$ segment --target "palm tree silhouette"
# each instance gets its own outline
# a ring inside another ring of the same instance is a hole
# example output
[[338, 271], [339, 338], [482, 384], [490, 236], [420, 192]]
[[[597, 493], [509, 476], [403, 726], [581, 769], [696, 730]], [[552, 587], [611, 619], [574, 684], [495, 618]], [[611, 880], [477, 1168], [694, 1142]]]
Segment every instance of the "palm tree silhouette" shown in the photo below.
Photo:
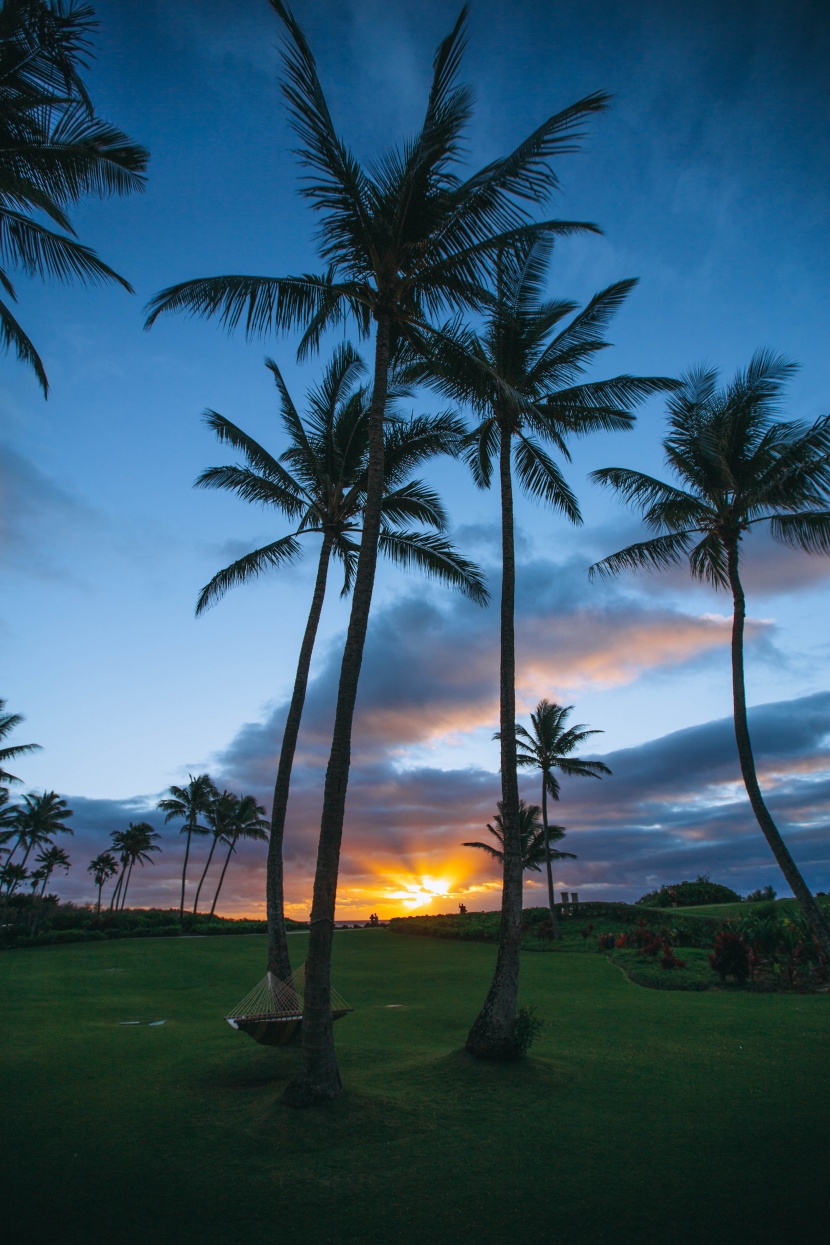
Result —
[[222, 837], [229, 847], [209, 915], [209, 920], [213, 917], [230, 859], [240, 839], [267, 841], [269, 823], [265, 816], [265, 809], [256, 803], [255, 797], [249, 795], [239, 798], [234, 797], [234, 805], [230, 819]]
[[[76, 239], [66, 209], [86, 195], [124, 194], [144, 189], [148, 152], [112, 125], [96, 116], [80, 72], [91, 56], [90, 33], [98, 26], [88, 5], [57, 5], [46, 0], [6, 0], [0, 9], [0, 221], [4, 242], [4, 258], [28, 274], [93, 283], [115, 281], [132, 293], [132, 286]], [[0, 301], [0, 346], [14, 348], [19, 359], [32, 367], [46, 396], [49, 385], [39, 354], [5, 302]], [[10, 299], [17, 298], [6, 272], [0, 268], [0, 283]], [[38, 223], [31, 213], [42, 213], [63, 232], [55, 232]]]
[[[41, 745], [35, 744], [0, 746], [0, 790], [3, 785], [20, 781], [20, 779], [6, 771], [4, 767], [6, 762], [40, 749]], [[0, 698], [0, 742], [24, 720], [23, 715], [5, 712], [6, 701]]]
[[51, 844], [53, 836], [60, 833], [74, 834], [73, 830], [64, 823], [73, 816], [73, 811], [68, 808], [65, 800], [52, 790], [39, 795], [31, 793], [23, 797], [22, 805], [17, 808], [15, 815], [15, 825], [17, 832], [17, 840], [9, 855], [9, 861], [18, 847], [26, 847], [21, 863], [24, 867], [33, 848]]
[[[559, 851], [551, 846], [551, 842], [561, 841], [567, 831], [561, 825], [545, 825], [540, 819], [541, 807], [519, 799], [519, 822], [523, 873], [529, 871], [540, 872], [542, 863], [564, 858], [576, 859], [575, 854]], [[498, 802], [498, 812], [494, 818], [495, 825], [488, 823], [486, 827], [500, 845], [496, 847], [489, 843], [476, 841], [463, 843], [462, 845], [482, 850], [503, 866], [505, 837], [501, 802]]]
[[53, 845], [40, 852], [36, 858], [38, 867], [33, 873], [33, 877], [37, 876], [40, 885], [40, 889], [31, 928], [32, 936], [36, 933], [42, 915], [43, 903], [46, 887], [54, 871], [59, 868], [67, 873], [71, 866], [71, 862], [66, 850]]
[[[547, 795], [558, 801], [561, 788], [554, 770], [567, 775], [601, 778], [603, 774], [611, 775], [611, 770], [602, 762], [585, 760], [572, 754], [589, 737], [602, 731], [588, 729], [582, 724], [566, 728], [566, 722], [574, 706], [563, 706], [542, 699], [530, 716], [531, 731], [516, 723], [517, 766], [539, 769], [542, 775], [542, 817], [546, 835], [548, 831], [547, 808]], [[555, 910], [553, 880], [549, 856], [547, 864], [548, 899], [554, 938], [561, 937]]]
[[150, 855], [161, 850], [153, 841], [161, 837], [148, 822], [134, 823], [130, 822], [126, 831], [114, 832], [110, 836], [115, 850], [120, 854], [122, 868], [114, 892], [110, 907], [115, 905], [116, 911], [124, 909], [133, 866], [137, 863], [142, 866], [146, 863], [154, 863]]
[[607, 95], [595, 93], [545, 121], [510, 153], [463, 180], [458, 175], [465, 129], [472, 112], [472, 92], [456, 82], [465, 40], [466, 7], [437, 50], [424, 122], [418, 134], [367, 167], [361, 166], [335, 129], [306, 37], [283, 0], [270, 0], [285, 27], [283, 91], [300, 145], [298, 156], [307, 173], [301, 192], [321, 218], [317, 247], [327, 272], [286, 278], [231, 276], [192, 280], [161, 291], [149, 304], [148, 328], [162, 312], [182, 311], [201, 316], [217, 316], [230, 331], [243, 321], [248, 334], [303, 328], [300, 355], [317, 347], [324, 333], [351, 318], [364, 338], [375, 328], [367, 476], [363, 528], [339, 684], [331, 751], [325, 782], [306, 971], [302, 1069], [283, 1094], [286, 1104], [298, 1106], [338, 1096], [342, 1088], [335, 1055], [330, 1000], [330, 967], [340, 849], [349, 772], [352, 724], [375, 575], [384, 488], [384, 422], [391, 362], [402, 341], [419, 350], [433, 330], [428, 321], [444, 309], [457, 313], [487, 303], [486, 285], [499, 247], [529, 233], [568, 234], [596, 227], [578, 222], [547, 221], [531, 223], [529, 206], [544, 202], [559, 184], [549, 161], [576, 146], [582, 120], [606, 107]]
[[195, 777], [189, 775], [189, 783], [184, 787], [174, 785], [169, 788], [170, 796], [158, 801], [157, 808], [165, 813], [165, 824], [174, 819], [181, 819], [185, 822], [179, 833], [187, 833], [186, 849], [182, 873], [182, 881], [180, 907], [180, 921], [183, 921], [186, 878], [192, 835], [205, 835], [210, 832], [208, 827], [202, 825], [198, 819], [208, 813], [211, 802], [217, 795], [217, 789], [207, 773]]
[[574, 524], [582, 523], [578, 503], [545, 441], [568, 461], [568, 439], [599, 430], [629, 429], [635, 421], [631, 409], [649, 395], [673, 386], [672, 380], [621, 375], [605, 381], [579, 382], [597, 352], [606, 347], [605, 328], [637, 282], [619, 281], [594, 296], [580, 312], [573, 302], [545, 299], [552, 239], [544, 235], [521, 239], [497, 252], [494, 292], [479, 334], [458, 321], [445, 325], [421, 360], [412, 359], [405, 373], [472, 409], [477, 423], [468, 443], [467, 459], [478, 487], [489, 488], [497, 465], [500, 494], [502, 565], [500, 624], [500, 747], [502, 802], [506, 841], [499, 949], [493, 981], [482, 1008], [469, 1033], [466, 1046], [469, 1053], [485, 1058], [509, 1058], [516, 1048], [513, 1029], [517, 1004], [522, 912], [522, 876], [518, 818], [519, 801], [515, 728], [515, 570], [513, 472], [528, 495], [555, 508]]
[[101, 902], [101, 895], [103, 884], [111, 877], [115, 876], [118, 872], [118, 862], [111, 852], [103, 852], [94, 858], [87, 867], [87, 872], [91, 874], [97, 887], [97, 894], [96, 915], [100, 916]]
[[758, 351], [730, 385], [718, 390], [715, 369], [691, 370], [668, 405], [670, 433], [663, 441], [667, 462], [681, 482], [678, 488], [631, 469], [607, 468], [591, 473], [594, 480], [611, 487], [642, 511], [646, 525], [655, 535], [609, 556], [591, 567], [591, 574], [614, 575], [625, 569], [663, 569], [688, 561], [692, 577], [732, 593], [733, 621], [731, 648], [734, 726], [741, 772], [754, 815], [788, 883], [825, 954], [830, 956], [830, 930], [767, 808], [758, 782], [747, 720], [743, 645], [746, 605], [739, 569], [742, 540], [758, 524], [766, 525], [775, 541], [813, 553], [830, 554], [830, 510], [826, 507], [830, 479], [830, 415], [810, 425], [776, 420], [784, 384], [796, 365], [768, 351]]
[[217, 792], [211, 800], [205, 815], [209, 831], [213, 837], [208, 857], [197, 888], [194, 902], [193, 913], [197, 914], [201, 890], [208, 873], [217, 845], [230, 833], [236, 809], [237, 797], [226, 789], [221, 793]]
[[[258, 577], [263, 571], [288, 564], [302, 554], [301, 537], [322, 535], [315, 583], [282, 740], [274, 793], [267, 870], [268, 970], [284, 981], [291, 971], [284, 916], [283, 838], [292, 769], [317, 630], [325, 596], [330, 558], [336, 557], [344, 567], [344, 594], [350, 589], [354, 576], [365, 496], [370, 393], [356, 384], [365, 367], [351, 345], [336, 349], [320, 383], [307, 394], [308, 419], [301, 419], [277, 365], [269, 360], [279, 393], [282, 426], [289, 439], [289, 448], [277, 459], [225, 417], [209, 411], [206, 421], [221, 440], [242, 452], [246, 464], [209, 469], [200, 476], [196, 485], [230, 490], [245, 500], [273, 507], [296, 524], [295, 531], [240, 558], [213, 577], [198, 598], [197, 615], [236, 584]], [[390, 420], [384, 432], [385, 473], [380, 551], [401, 565], [413, 565], [459, 589], [481, 604], [488, 599], [478, 567], [462, 558], [443, 535], [448, 520], [437, 495], [422, 482], [409, 478], [415, 467], [431, 456], [456, 449], [463, 426], [449, 415]], [[421, 532], [413, 524], [431, 527], [433, 532]]]

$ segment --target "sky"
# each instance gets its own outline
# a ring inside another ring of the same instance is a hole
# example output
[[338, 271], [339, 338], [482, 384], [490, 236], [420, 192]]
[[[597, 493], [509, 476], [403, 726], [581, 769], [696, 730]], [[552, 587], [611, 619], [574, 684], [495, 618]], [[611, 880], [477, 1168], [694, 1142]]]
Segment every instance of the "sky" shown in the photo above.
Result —
[[[326, 353], [298, 366], [295, 339], [228, 337], [216, 323], [167, 316], [143, 332], [144, 304], [161, 288], [184, 279], [234, 272], [273, 275], [318, 269], [312, 215], [298, 195], [299, 173], [279, 89], [279, 22], [265, 0], [179, 0], [177, 5], [98, 0], [97, 58], [86, 80], [98, 111], [151, 150], [147, 192], [121, 200], [85, 201], [71, 215], [79, 236], [136, 289], [47, 285], [18, 275], [19, 318], [36, 343], [52, 384], [49, 400], [15, 357], [0, 359], [0, 696], [27, 719], [11, 742], [39, 742], [43, 750], [17, 762], [22, 791], [59, 790], [73, 807], [72, 871], [57, 889], [80, 903], [94, 897], [85, 864], [130, 820], [151, 820], [163, 834], [164, 853], [131, 882], [131, 903], [176, 905], [184, 839], [153, 810], [169, 786], [208, 769], [219, 785], [258, 796], [269, 809], [284, 715], [310, 598], [316, 548], [298, 566], [236, 591], [195, 620], [197, 592], [227, 562], [285, 532], [281, 520], [231, 497], [190, 487], [202, 469], [233, 460], [202, 423], [206, 407], [228, 416], [277, 453], [284, 447], [266, 354], [278, 360], [298, 405], [325, 365]], [[830, 410], [827, 235], [830, 12], [823, 3], [567, 0], [560, 4], [482, 1], [472, 6], [463, 74], [478, 97], [468, 145], [470, 171], [509, 150], [546, 117], [596, 89], [613, 93], [612, 108], [591, 124], [582, 152], [561, 158], [554, 215], [597, 222], [604, 234], [560, 241], [551, 268], [551, 295], [580, 301], [619, 278], [639, 278], [592, 375], [676, 375], [704, 363], [728, 380], [762, 346], [798, 361], [784, 413], [809, 422]], [[586, 567], [642, 534], [636, 517], [586, 479], [593, 468], [622, 465], [662, 474], [663, 405], [657, 398], [639, 410], [636, 430], [576, 443], [567, 474], [586, 519], [579, 529], [524, 498], [517, 502], [517, 690], [520, 721], [542, 697], [574, 706], [571, 721], [598, 730], [585, 754], [604, 759], [611, 778], [565, 781], [556, 815], [577, 858], [556, 870], [556, 886], [588, 898], [632, 899], [660, 884], [705, 874], [744, 893], [761, 885], [788, 892], [747, 806], [730, 725], [729, 599], [692, 583], [683, 572], [589, 583]], [[481, 609], [433, 583], [383, 567], [378, 580], [358, 702], [337, 918], [498, 907], [498, 868], [461, 843], [484, 837], [498, 800], [498, 608]], [[829, 890], [828, 795], [830, 791], [830, 560], [785, 551], [759, 534], [746, 545], [747, 697], [762, 786], [797, 861], [814, 889]], [[433, 50], [458, 15], [446, 0], [296, 0], [336, 125], [362, 160], [417, 130], [425, 105]], [[339, 660], [348, 607], [333, 590], [324, 608], [293, 782], [286, 837], [287, 914], [307, 917]], [[461, 464], [443, 461], [428, 469], [451, 514], [453, 540], [484, 567], [495, 602], [499, 592], [497, 494], [476, 490]], [[264, 849], [253, 844], [229, 869], [219, 910], [231, 916], [264, 912]], [[541, 875], [527, 876], [524, 903], [544, 903]], [[537, 781], [526, 775], [522, 794], [538, 802]]]

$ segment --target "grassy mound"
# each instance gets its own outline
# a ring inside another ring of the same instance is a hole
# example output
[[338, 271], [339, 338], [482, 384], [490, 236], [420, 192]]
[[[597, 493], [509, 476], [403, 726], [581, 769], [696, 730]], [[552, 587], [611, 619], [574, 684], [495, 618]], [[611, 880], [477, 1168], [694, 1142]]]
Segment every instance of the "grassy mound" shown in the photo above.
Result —
[[[639, 991], [601, 955], [524, 955], [521, 999], [547, 1020], [530, 1058], [516, 1065], [478, 1065], [460, 1050], [492, 976], [492, 945], [342, 932], [335, 937], [334, 981], [357, 1011], [337, 1024], [338, 1057], [347, 1092], [328, 1108], [294, 1113], [278, 1103], [298, 1051], [261, 1048], [223, 1023], [222, 1017], [263, 973], [265, 938], [145, 940], [50, 948], [0, 959], [0, 996], [5, 1028], [0, 1083], [10, 1144], [4, 1154], [3, 1222], [11, 1240], [87, 1241], [90, 1235], [131, 1245], [152, 1240], [185, 1244], [279, 1238], [321, 1245], [512, 1240], [624, 1245], [670, 1239], [680, 1245], [785, 1239], [801, 1230], [818, 1236], [826, 1225], [827, 1111], [826, 1040], [830, 998]], [[292, 935], [292, 953], [301, 960], [307, 936]]]

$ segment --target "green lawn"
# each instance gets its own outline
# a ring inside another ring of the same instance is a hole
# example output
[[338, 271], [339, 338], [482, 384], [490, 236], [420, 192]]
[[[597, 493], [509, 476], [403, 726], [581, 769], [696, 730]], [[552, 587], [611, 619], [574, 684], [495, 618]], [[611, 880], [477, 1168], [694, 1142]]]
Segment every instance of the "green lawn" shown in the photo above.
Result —
[[[523, 955], [523, 996], [548, 1022], [528, 1061], [510, 1066], [477, 1064], [459, 1051], [493, 971], [493, 946], [398, 936], [381, 930], [337, 933], [334, 982], [357, 1010], [337, 1025], [339, 1059], [347, 1092], [327, 1109], [291, 1113], [278, 1102], [297, 1052], [261, 1048], [225, 1024], [222, 1017], [262, 974], [264, 938], [161, 939], [38, 949], [0, 956], [3, 1021], [4, 1234], [10, 1242], [108, 1241], [227, 1245], [255, 1241], [308, 1245], [399, 1242], [644, 1243], [752, 1244], [782, 1240], [804, 1230], [823, 1240], [827, 1230], [827, 1172], [830, 1168], [829, 997], [663, 992], [638, 988], [601, 955]], [[294, 935], [291, 949], [301, 960], [306, 935]]]

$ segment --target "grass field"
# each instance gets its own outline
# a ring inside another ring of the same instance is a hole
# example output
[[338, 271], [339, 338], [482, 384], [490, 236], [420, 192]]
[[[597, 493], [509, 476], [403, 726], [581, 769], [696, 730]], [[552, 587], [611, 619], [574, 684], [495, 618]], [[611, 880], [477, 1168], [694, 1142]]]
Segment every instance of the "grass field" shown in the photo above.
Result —
[[[2, 1220], [7, 1241], [144, 1241], [229, 1245], [252, 1241], [342, 1245], [352, 1242], [566, 1242], [570, 1245], [773, 1242], [804, 1231], [825, 1240], [830, 1156], [829, 997], [667, 993], [637, 988], [601, 955], [523, 955], [522, 999], [546, 1018], [546, 1027], [526, 1062], [508, 1066], [477, 1064], [459, 1050], [493, 971], [493, 946], [399, 936], [382, 930], [338, 932], [335, 942], [335, 983], [357, 1010], [337, 1025], [338, 1053], [347, 1093], [324, 1109], [293, 1113], [278, 1103], [297, 1051], [261, 1048], [225, 1024], [222, 1017], [262, 974], [265, 938], [163, 939], [25, 950], [0, 957], [4, 1041], [2, 1077], [4, 1133]], [[302, 960], [306, 936], [293, 935], [292, 952]]]

